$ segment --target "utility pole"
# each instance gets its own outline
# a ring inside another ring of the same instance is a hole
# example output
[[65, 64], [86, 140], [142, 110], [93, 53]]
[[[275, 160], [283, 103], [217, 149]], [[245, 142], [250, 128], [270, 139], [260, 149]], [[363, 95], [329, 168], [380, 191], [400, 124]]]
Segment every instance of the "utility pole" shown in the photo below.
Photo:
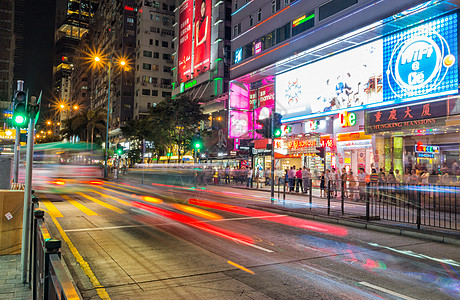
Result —
[[25, 184], [24, 197], [23, 220], [22, 240], [21, 257], [21, 279], [23, 283], [27, 283], [27, 275], [28, 257], [29, 249], [28, 251], [29, 242], [31, 207], [31, 193], [32, 181], [33, 159], [33, 151], [35, 132], [35, 120], [38, 112], [41, 99], [41, 93], [38, 102], [36, 97], [31, 97], [30, 101], [27, 102], [26, 110], [29, 116], [26, 161], [26, 171]]
[[[14, 183], [18, 183], [19, 164], [20, 152], [20, 137], [21, 129], [19, 126], [15, 126], [16, 132], [14, 148], [13, 170], [13, 181]], [[18, 80], [17, 83], [17, 91], [23, 91], [24, 80]], [[14, 106], [13, 109], [14, 111]]]
[[275, 167], [274, 148], [274, 124], [275, 120], [274, 117], [275, 115], [274, 110], [271, 115], [270, 129], [271, 137], [271, 202], [273, 205], [274, 201], [274, 171]]

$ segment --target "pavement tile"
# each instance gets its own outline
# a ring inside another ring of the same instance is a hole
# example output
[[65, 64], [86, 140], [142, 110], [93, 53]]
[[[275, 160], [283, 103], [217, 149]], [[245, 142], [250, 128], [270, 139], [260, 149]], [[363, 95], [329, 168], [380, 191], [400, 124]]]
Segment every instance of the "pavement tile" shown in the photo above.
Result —
[[32, 295], [31, 291], [28, 287], [28, 285], [24, 285], [21, 281], [20, 260], [20, 254], [16, 255], [8, 255], [0, 256], [0, 299], [31, 299]]

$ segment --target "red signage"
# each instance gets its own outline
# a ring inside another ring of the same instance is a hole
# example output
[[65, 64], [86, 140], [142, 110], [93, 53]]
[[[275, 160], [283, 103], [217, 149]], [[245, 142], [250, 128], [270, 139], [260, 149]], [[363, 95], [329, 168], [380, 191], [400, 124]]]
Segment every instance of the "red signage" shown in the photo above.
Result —
[[[317, 141], [313, 140], [297, 140], [293, 141], [289, 141], [287, 145], [288, 149], [293, 150], [309, 147], [316, 147], [317, 145]], [[327, 147], [331, 148], [334, 147], [334, 143], [332, 139], [321, 139], [320, 144], [321, 147]]]
[[178, 69], [177, 73], [179, 82], [184, 82], [191, 79], [191, 60], [192, 38], [192, 22], [193, 4], [193, 0], [186, 0], [179, 8], [179, 33], [178, 56]]
[[194, 46], [194, 50], [193, 69], [195, 77], [200, 73], [206, 72], [210, 66], [210, 45], [211, 20], [212, 0], [195, 0], [195, 7]]
[[274, 90], [274, 85], [272, 84], [270, 85], [264, 86], [260, 88], [259, 89], [259, 105], [260, 107], [267, 106], [273, 106], [274, 104], [275, 93]]

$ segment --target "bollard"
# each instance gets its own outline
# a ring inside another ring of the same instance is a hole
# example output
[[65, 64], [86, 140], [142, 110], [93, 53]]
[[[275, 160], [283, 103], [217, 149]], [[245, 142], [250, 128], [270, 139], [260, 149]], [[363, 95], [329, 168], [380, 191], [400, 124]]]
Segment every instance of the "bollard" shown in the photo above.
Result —
[[312, 208], [312, 179], [309, 179], [309, 201], [310, 211]]
[[37, 237], [36, 239], [37, 231], [37, 226], [38, 220], [43, 220], [44, 215], [44, 211], [40, 210], [35, 210], [34, 213], [34, 221], [31, 234], [32, 234], [34, 238], [34, 242], [33, 247], [34, 249], [32, 253], [32, 276], [30, 280], [32, 281], [32, 288], [33, 298], [31, 299], [37, 299], [37, 282], [39, 279], [37, 275], [38, 275], [37, 264], [37, 253], [36, 249]]
[[327, 207], [328, 205], [327, 209], [328, 213], [326, 214], [330, 215], [330, 209], [331, 201], [330, 192], [331, 182], [332, 181], [328, 180], [327, 189]]
[[61, 241], [53, 238], [51, 238], [45, 241], [45, 253], [44, 268], [45, 266], [44, 275], [44, 299], [50, 299], [49, 289], [51, 277], [50, 274], [50, 255], [56, 253], [60, 255]]
[[[366, 183], [366, 221], [370, 222], [370, 199], [369, 195], [370, 191], [369, 187], [370, 183]], [[343, 200], [343, 197], [342, 198]]]
[[420, 190], [417, 190], [416, 192], [417, 198], [416, 196], [417, 206], [417, 229], [420, 229], [421, 223], [421, 194]]
[[283, 187], [283, 206], [285, 206], [286, 192], [286, 182], [284, 182]]
[[[30, 288], [31, 287], [32, 271], [32, 267], [33, 263], [32, 258], [33, 252], [33, 248], [35, 236], [34, 219], [34, 217], [30, 217], [30, 226], [31, 230], [29, 238], [29, 270], [28, 275], [29, 283], [28, 281], [29, 287]], [[39, 207], [39, 198], [35, 196], [33, 189], [32, 191], [32, 195], [34, 195], [31, 199], [32, 203], [31, 204], [31, 212], [35, 212], [35, 209]]]

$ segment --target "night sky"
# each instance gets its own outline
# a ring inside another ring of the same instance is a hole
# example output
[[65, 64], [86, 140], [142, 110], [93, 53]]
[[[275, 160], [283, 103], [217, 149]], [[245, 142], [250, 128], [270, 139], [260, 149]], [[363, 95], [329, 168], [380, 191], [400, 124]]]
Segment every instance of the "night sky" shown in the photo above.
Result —
[[47, 103], [51, 97], [52, 87], [53, 54], [55, 13], [56, 1], [66, 1], [64, 0], [34, 0], [32, 1], [26, 1], [24, 42], [25, 50], [24, 69], [25, 73], [24, 77], [25, 85], [25, 89], [29, 89], [29, 95], [34, 95], [38, 96], [41, 90], [43, 90], [42, 117], [47, 107]]

